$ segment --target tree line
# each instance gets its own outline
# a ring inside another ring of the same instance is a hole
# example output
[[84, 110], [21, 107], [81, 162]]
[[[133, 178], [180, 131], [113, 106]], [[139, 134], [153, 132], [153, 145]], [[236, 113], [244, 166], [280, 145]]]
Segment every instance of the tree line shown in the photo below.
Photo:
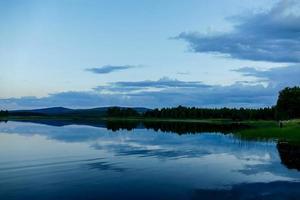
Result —
[[256, 120], [261, 119], [266, 120], [270, 120], [274, 119], [275, 112], [276, 112], [274, 107], [269, 108], [251, 109], [239, 108], [241, 109], [231, 108], [219, 108], [221, 109], [216, 108], [212, 109], [208, 108], [201, 108], [189, 107], [179, 106], [175, 108], [168, 108], [156, 109], [148, 111], [144, 114], [145, 117], [158, 118], [163, 118], [186, 119], [184, 118], [193, 119], [222, 119], [245, 120]]
[[0, 117], [7, 116], [8, 116], [8, 111], [6, 110], [0, 110]]
[[221, 119], [244, 120], [280, 120], [285, 119], [300, 118], [300, 87], [288, 87], [279, 92], [278, 100], [276, 105], [271, 107], [253, 109], [247, 108], [201, 108], [180, 106], [171, 108], [165, 108], [149, 110], [143, 113], [140, 113], [135, 110], [131, 108], [126, 108], [112, 107], [107, 110], [107, 116], [112, 117], [133, 117], [156, 118], [161, 118], [184, 119]]
[[131, 108], [114, 107], [110, 107], [106, 112], [106, 115], [109, 117], [140, 117], [140, 114], [135, 110]]

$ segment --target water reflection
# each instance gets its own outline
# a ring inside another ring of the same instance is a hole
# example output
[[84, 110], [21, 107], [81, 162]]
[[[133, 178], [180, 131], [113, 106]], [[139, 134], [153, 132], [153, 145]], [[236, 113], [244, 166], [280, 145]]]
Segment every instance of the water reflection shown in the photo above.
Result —
[[121, 121], [105, 121], [104, 124], [105, 125], [104, 127], [115, 132], [116, 131], [122, 130], [126, 130], [130, 131], [134, 129], [143, 127], [143, 123], [135, 121], [125, 121], [119, 120]]
[[170, 133], [185, 134], [192, 134], [205, 132], [206, 133], [213, 133], [217, 132], [228, 133], [232, 133], [233, 131], [237, 131], [249, 127], [243, 124], [237, 123], [209, 123], [201, 122], [203, 123], [195, 122], [181, 122], [159, 121], [146, 121], [142, 122], [132, 121], [105, 121], [105, 127], [109, 130], [115, 131], [124, 130], [132, 130], [138, 128], [144, 128], [153, 130], [157, 132], [158, 131]]
[[123, 172], [127, 170], [126, 168], [119, 167], [118, 168], [117, 163], [111, 163], [103, 161], [98, 161], [100, 162], [95, 162], [87, 164], [87, 166], [91, 169], [95, 169], [103, 171], [108, 170], [114, 171], [117, 172]]
[[166, 121], [154, 122], [147, 121], [143, 123], [145, 128], [150, 129], [157, 131], [167, 132], [181, 134], [192, 134], [205, 132], [208, 133], [213, 133], [220, 132], [225, 134], [226, 133], [231, 133], [235, 131], [248, 127], [247, 126], [239, 123], [220, 123], [222, 124], [215, 123], [210, 123], [182, 122], [168, 122]]
[[86, 125], [94, 127], [102, 128], [106, 128], [113, 131], [126, 130], [131, 131], [129, 130], [144, 128], [153, 130], [157, 132], [158, 131], [171, 133], [184, 134], [192, 134], [204, 132], [207, 133], [213, 133], [217, 132], [226, 133], [232, 133], [233, 131], [237, 131], [243, 129], [248, 128], [248, 126], [244, 124], [238, 123], [210, 123], [200, 122], [202, 123], [196, 122], [187, 122], [155, 121], [139, 121], [131, 120], [133, 121], [117, 120], [109, 120], [105, 121], [101, 120], [62, 120], [42, 119], [37, 120], [17, 120], [20, 122], [28, 122], [41, 124], [53, 126], [81, 125]]
[[300, 145], [286, 142], [278, 142], [277, 147], [282, 163], [288, 168], [291, 169], [297, 169], [299, 172], [300, 170]]
[[[280, 163], [289, 156], [296, 155], [290, 150], [295, 148], [278, 145], [274, 142], [244, 141], [238, 139], [228, 131], [222, 132], [219, 126], [215, 131], [209, 126], [186, 125], [165, 123], [156, 125], [135, 123], [129, 124], [120, 123], [114, 124], [105, 122], [90, 126], [74, 125], [62, 126], [60, 122], [50, 127], [48, 122], [39, 124], [8, 121], [10, 122], [0, 124], [0, 199], [10, 199], [45, 199], [117, 199], [121, 197], [126, 199], [227, 199], [258, 199], [264, 194], [270, 194], [267, 199], [273, 197], [298, 197], [299, 193], [293, 189], [299, 187], [300, 175], [298, 171], [289, 169]], [[198, 130], [202, 134], [182, 134], [185, 133], [197, 133]], [[283, 196], [287, 194], [291, 196]]]

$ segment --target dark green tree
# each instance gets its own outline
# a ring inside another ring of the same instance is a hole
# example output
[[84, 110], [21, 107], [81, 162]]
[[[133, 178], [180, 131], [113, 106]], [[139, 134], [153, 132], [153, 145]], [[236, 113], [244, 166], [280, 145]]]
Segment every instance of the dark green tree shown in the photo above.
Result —
[[7, 110], [3, 111], [5, 110], [1, 110], [0, 113], [0, 117], [4, 117], [3, 116], [5, 117], [8, 116], [8, 111]]
[[110, 109], [109, 107], [106, 113], [108, 117], [137, 117], [141, 115], [135, 110], [131, 108], [125, 108], [115, 107], [111, 107]]
[[291, 87], [293, 88], [288, 87], [279, 92], [279, 95], [276, 108], [277, 108], [277, 118], [280, 119], [286, 119], [299, 118], [300, 116], [300, 87]]
[[201, 108], [189, 107], [180, 106], [172, 108], [166, 108], [150, 110], [144, 113], [143, 117], [158, 118], [162, 118], [185, 119], [222, 119], [243, 120], [271, 120], [275, 119], [275, 107], [267, 108], [254, 109], [244, 108], [236, 109], [238, 108]]

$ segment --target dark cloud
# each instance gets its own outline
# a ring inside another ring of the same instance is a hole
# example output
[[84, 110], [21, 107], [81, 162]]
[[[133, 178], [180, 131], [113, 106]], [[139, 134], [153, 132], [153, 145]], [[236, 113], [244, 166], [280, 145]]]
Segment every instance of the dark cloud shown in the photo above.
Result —
[[157, 81], [149, 81], [131, 82], [117, 82], [113, 84], [120, 87], [126, 87], [143, 88], [147, 87], [152, 88], [191, 88], [205, 87], [209, 87], [209, 86], [197, 81], [188, 81], [188, 82], [176, 80], [177, 79], [170, 79], [166, 77], [162, 78]]
[[239, 72], [245, 76], [248, 76], [255, 77], [264, 82], [275, 87], [282, 87], [300, 85], [300, 66], [298, 65], [291, 65], [293, 66], [283, 67], [274, 68], [267, 70], [258, 70], [254, 68], [248, 67], [241, 68], [233, 71]]
[[117, 66], [109, 65], [105, 65], [105, 66], [93, 68], [89, 68], [85, 70], [98, 74], [106, 74], [116, 71], [127, 70], [125, 69], [135, 68], [136, 66], [129, 65]]
[[212, 35], [205, 35], [193, 32], [185, 32], [176, 37], [178, 39], [182, 39], [188, 42], [192, 51], [202, 53], [219, 53], [233, 58], [257, 61], [286, 62], [296, 63], [300, 62], [300, 14], [299, 16], [300, 6], [299, 2], [292, 0], [282, 0], [269, 11], [252, 14], [245, 16], [232, 17], [231, 20], [235, 22], [234, 29], [232, 32]]
[[94, 89], [98, 91], [104, 90], [108, 90], [114, 92], [124, 92], [137, 91], [151, 89], [161, 89], [159, 90], [170, 88], [186, 88], [184, 89], [193, 88], [205, 88], [210, 87], [210, 86], [198, 81], [181, 81], [174, 79], [172, 79], [165, 77], [162, 78], [156, 81], [147, 80], [143, 81], [131, 82], [113, 82], [106, 86], [99, 86]]

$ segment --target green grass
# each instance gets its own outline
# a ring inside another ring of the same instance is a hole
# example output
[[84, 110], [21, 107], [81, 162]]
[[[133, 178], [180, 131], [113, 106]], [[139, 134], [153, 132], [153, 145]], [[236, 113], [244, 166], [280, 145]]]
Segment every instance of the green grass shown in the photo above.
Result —
[[283, 127], [281, 128], [279, 127], [277, 122], [271, 121], [259, 121], [245, 122], [251, 126], [251, 128], [243, 130], [242, 130], [235, 134], [239, 137], [239, 138], [249, 140], [266, 140], [287, 141], [300, 143], [300, 120], [292, 120], [288, 121], [284, 121], [283, 123]]

